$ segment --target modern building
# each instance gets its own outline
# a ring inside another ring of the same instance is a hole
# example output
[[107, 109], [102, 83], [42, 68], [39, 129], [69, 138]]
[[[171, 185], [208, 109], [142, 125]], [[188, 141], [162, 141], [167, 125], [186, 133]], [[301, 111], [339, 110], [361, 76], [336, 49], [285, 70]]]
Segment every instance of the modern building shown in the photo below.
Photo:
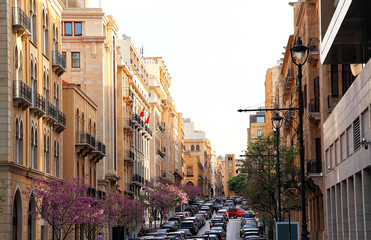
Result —
[[65, 62], [61, 55], [61, 13], [64, 7], [64, 2], [56, 0], [45, 1], [37, 0], [24, 1], [14, 0], [1, 3], [2, 10], [0, 31], [3, 36], [0, 41], [1, 47], [1, 66], [0, 70], [1, 86], [0, 101], [1, 105], [0, 118], [0, 179], [4, 180], [7, 186], [2, 207], [0, 229], [0, 239], [38, 239], [51, 237], [51, 228], [41, 219], [32, 218], [27, 212], [35, 208], [35, 204], [31, 196], [22, 193], [28, 189], [33, 178], [56, 179], [63, 178], [63, 138], [62, 134], [66, 127], [66, 117], [63, 111], [62, 98], [62, 83], [61, 76], [65, 70]]
[[319, 51], [321, 64], [326, 67], [320, 72], [321, 84], [321, 90], [329, 95], [321, 95], [320, 110], [323, 125], [323, 159], [322, 166], [324, 177], [324, 202], [327, 239], [371, 239], [371, 156], [370, 147], [371, 133], [370, 129], [371, 93], [371, 34], [370, 30], [371, 24], [371, 2], [366, 0], [346, 1], [330, 1], [320, 0], [320, 47]]
[[252, 142], [256, 139], [258, 139], [262, 137], [262, 136], [266, 136], [265, 130], [266, 132], [265, 125], [265, 112], [261, 111], [260, 112], [256, 112], [256, 114], [253, 114], [249, 116], [250, 122], [250, 126], [247, 130], [248, 142], [247, 140], [248, 145], [248, 149], [250, 147]]

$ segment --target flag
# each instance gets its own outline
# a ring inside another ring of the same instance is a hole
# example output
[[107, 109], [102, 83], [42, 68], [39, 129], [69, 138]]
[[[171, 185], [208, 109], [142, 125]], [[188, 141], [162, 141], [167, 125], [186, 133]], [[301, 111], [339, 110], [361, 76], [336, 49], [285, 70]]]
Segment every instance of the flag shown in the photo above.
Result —
[[147, 124], [149, 124], [150, 114], [149, 115], [146, 121], [144, 122]]
[[143, 108], [140, 114], [140, 117], [144, 117], [144, 112], [145, 108]]

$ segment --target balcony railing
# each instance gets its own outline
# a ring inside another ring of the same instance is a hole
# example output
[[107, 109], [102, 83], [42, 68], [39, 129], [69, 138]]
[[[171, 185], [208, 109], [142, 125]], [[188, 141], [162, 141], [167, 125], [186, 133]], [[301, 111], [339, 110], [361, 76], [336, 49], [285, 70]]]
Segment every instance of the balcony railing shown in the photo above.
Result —
[[23, 109], [24, 110], [31, 106], [32, 102], [32, 91], [30, 87], [25, 83], [21, 80], [14, 80], [13, 89], [13, 99], [14, 105], [18, 105], [18, 107]]
[[45, 98], [36, 92], [33, 92], [32, 95], [32, 106], [30, 107], [31, 111], [33, 111], [35, 116], [36, 116], [40, 117], [44, 115], [46, 111], [46, 105]]
[[96, 150], [104, 154], [106, 154], [106, 148], [105, 144], [104, 144], [100, 141], [98, 141], [96, 146]]
[[158, 155], [162, 158], [164, 158], [165, 155], [161, 150], [157, 149], [157, 155]]
[[66, 115], [61, 111], [57, 109], [57, 120], [54, 124], [54, 126], [57, 131], [58, 132], [62, 132], [65, 128], [66, 130]]
[[24, 11], [19, 7], [13, 7], [12, 12], [12, 18], [13, 32], [15, 33], [20, 32], [22, 33], [26, 31], [29, 35], [31, 32], [31, 24], [30, 19]]
[[54, 50], [53, 52], [52, 50], [52, 65], [53, 69], [59, 77], [60, 76], [65, 72], [65, 59], [63, 55], [58, 51]]
[[320, 159], [316, 159], [312, 160], [308, 160], [307, 163], [307, 174], [318, 174], [322, 173], [322, 160]]
[[95, 147], [92, 142], [92, 137], [89, 133], [82, 131], [77, 131], [76, 134], [76, 143], [81, 144], [87, 144], [92, 146]]
[[134, 159], [134, 152], [129, 150], [126, 150], [124, 154], [125, 154], [124, 156], [124, 160], [128, 162], [129, 163], [133, 163]]
[[319, 123], [320, 119], [320, 104], [319, 100], [315, 101], [312, 98], [308, 104], [308, 117], [311, 122], [315, 124]]
[[159, 123], [156, 129], [160, 130], [162, 133], [164, 131], [161, 125]]

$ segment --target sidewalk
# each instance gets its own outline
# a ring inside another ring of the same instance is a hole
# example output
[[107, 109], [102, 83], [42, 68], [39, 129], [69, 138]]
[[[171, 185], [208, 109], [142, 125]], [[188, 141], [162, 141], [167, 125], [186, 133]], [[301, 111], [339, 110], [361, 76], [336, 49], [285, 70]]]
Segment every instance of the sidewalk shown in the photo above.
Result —
[[[139, 225], [137, 228], [129, 233], [129, 237], [133, 238], [138, 236], [138, 234], [142, 226], [143, 225]], [[150, 229], [150, 225], [148, 221], [147, 220], [145, 224], [144, 224], [146, 229]], [[157, 222], [156, 220], [156, 226], [158, 230], [160, 227], [160, 220], [158, 220]], [[152, 230], [155, 226], [155, 222], [152, 222]], [[164, 224], [164, 221], [163, 222]]]

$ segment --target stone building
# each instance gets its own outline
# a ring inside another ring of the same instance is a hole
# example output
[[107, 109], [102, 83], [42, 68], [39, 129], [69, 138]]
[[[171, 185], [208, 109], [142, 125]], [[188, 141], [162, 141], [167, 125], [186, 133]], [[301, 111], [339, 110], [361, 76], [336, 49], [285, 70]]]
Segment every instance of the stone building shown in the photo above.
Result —
[[32, 218], [27, 212], [35, 208], [35, 204], [31, 196], [23, 194], [30, 185], [32, 178], [57, 179], [63, 178], [63, 153], [62, 148], [63, 138], [62, 134], [66, 127], [66, 117], [63, 111], [62, 98], [62, 83], [61, 76], [65, 70], [65, 63], [61, 53], [61, 13], [64, 7], [64, 2], [56, 0], [45, 1], [37, 0], [13, 0], [1, 2], [2, 13], [0, 17], [2, 23], [0, 27], [2, 36], [1, 41], [1, 66], [0, 70], [1, 82], [1, 105], [0, 118], [1, 123], [0, 136], [0, 179], [4, 180], [7, 187], [4, 196], [5, 201], [2, 205], [0, 232], [0, 239], [25, 239], [27, 235], [30, 239], [51, 238], [51, 228], [41, 219]]
[[256, 114], [253, 114], [249, 116], [250, 122], [250, 126], [247, 130], [248, 134], [247, 133], [248, 139], [247, 144], [248, 142], [248, 149], [251, 145], [251, 144], [254, 140], [255, 139], [261, 138], [262, 136], [266, 136], [265, 119], [265, 112], [261, 112], [256, 112]]
[[224, 170], [224, 189], [225, 197], [230, 197], [235, 195], [235, 193], [234, 192], [230, 192], [228, 188], [228, 182], [230, 178], [237, 175], [236, 170], [236, 162], [235, 155], [233, 154], [227, 154], [225, 155]]

